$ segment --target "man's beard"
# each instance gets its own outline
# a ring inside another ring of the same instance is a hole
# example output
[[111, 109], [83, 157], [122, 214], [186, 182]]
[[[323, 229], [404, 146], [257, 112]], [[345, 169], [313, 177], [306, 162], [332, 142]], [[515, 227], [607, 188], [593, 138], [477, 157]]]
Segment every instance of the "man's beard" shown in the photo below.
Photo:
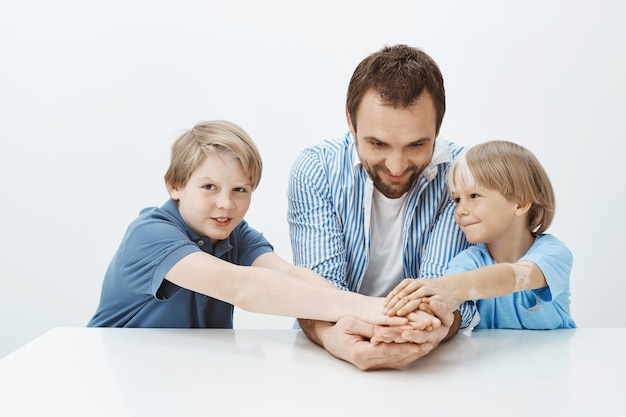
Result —
[[385, 168], [381, 166], [374, 166], [365, 169], [373, 182], [375, 187], [388, 198], [398, 198], [410, 190], [417, 177], [421, 174], [425, 167], [420, 167], [414, 166], [409, 168], [411, 174], [408, 180], [402, 184], [386, 184], [378, 174], [378, 173], [385, 170]]

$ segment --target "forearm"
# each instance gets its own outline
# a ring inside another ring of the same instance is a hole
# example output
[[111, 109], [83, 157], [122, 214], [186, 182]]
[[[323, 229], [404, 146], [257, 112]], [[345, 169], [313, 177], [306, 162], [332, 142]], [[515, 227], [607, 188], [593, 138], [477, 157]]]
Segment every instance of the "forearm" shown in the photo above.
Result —
[[338, 288], [328, 280], [318, 274], [314, 271], [310, 269], [305, 268], [296, 266], [294, 266], [294, 273], [289, 274], [300, 279], [303, 279], [315, 284], [330, 288], [336, 289]]
[[263, 268], [247, 267], [256, 271], [245, 281], [245, 285], [235, 295], [237, 305], [243, 309], [256, 312], [332, 322], [337, 322], [341, 317], [351, 316], [372, 324], [385, 325], [401, 325], [406, 323], [407, 319], [400, 317], [391, 317], [384, 314], [383, 303], [383, 297], [371, 297], [348, 291], [341, 291], [320, 277], [312, 282], [306, 279], [298, 279], [280, 272]]
[[281, 272], [263, 268], [250, 267], [253, 273], [247, 281], [245, 288], [241, 288], [234, 295], [236, 305], [245, 310], [262, 313], [316, 320], [335, 321], [354, 310], [354, 314], [363, 314], [365, 310], [364, 297], [354, 293], [343, 292], [321, 278], [317, 279], [305, 279], [301, 276], [297, 278]]
[[545, 279], [541, 271], [535, 264], [528, 262], [520, 263], [500, 263], [460, 273], [445, 276], [440, 279], [447, 281], [446, 285], [450, 290], [454, 298], [460, 300], [472, 300], [494, 298], [510, 294], [517, 291], [523, 290], [540, 288], [546, 285]]
[[[352, 314], [361, 316], [376, 314], [375, 308], [379, 309], [382, 317], [382, 300], [342, 291], [329, 284], [320, 277], [316, 280], [294, 278], [275, 255], [267, 254], [259, 257], [259, 266], [241, 266], [226, 262], [203, 252], [195, 252], [182, 259], [172, 267], [165, 277], [169, 281], [186, 289], [225, 301], [248, 311], [292, 317], [298, 317], [322, 320], [336, 321], [341, 317]], [[369, 317], [373, 320], [380, 320], [380, 317]]]
[[323, 336], [328, 329], [333, 326], [334, 323], [330, 322], [308, 319], [298, 319], [299, 324], [301, 328], [307, 337], [313, 342], [321, 347], [325, 347], [323, 340]]

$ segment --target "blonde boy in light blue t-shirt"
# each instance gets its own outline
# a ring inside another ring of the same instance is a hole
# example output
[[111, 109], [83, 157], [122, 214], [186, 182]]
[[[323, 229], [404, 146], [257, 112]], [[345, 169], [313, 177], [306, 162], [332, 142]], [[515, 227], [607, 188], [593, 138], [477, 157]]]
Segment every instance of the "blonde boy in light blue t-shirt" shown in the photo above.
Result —
[[452, 308], [457, 308], [464, 300], [474, 300], [477, 310], [470, 327], [486, 328], [535, 329], [576, 328], [570, 313], [570, 298], [569, 279], [573, 257], [566, 245], [552, 235], [544, 233], [551, 223], [555, 210], [555, 196], [548, 176], [536, 157], [524, 147], [508, 141], [490, 141], [475, 146], [466, 151], [451, 165], [448, 180], [451, 195], [456, 204], [455, 218], [470, 243], [476, 244], [457, 255], [450, 263], [445, 276], [433, 279], [403, 280], [386, 298], [386, 312], [402, 316], [417, 309], [428, 311], [428, 301], [435, 299], [445, 301]]

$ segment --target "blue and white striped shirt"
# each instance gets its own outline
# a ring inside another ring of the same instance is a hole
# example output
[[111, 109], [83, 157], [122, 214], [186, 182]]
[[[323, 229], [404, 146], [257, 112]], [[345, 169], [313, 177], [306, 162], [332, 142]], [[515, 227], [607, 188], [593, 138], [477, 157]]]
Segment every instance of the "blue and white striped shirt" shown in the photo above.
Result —
[[[374, 185], [359, 160], [353, 138], [348, 132], [343, 138], [325, 141], [302, 152], [292, 166], [288, 190], [288, 218], [294, 263], [313, 270], [325, 277], [340, 289], [358, 292], [367, 267], [370, 244], [370, 217]], [[404, 277], [417, 278], [432, 278], [444, 275], [449, 261], [462, 250], [469, 246], [464, 235], [454, 220], [455, 205], [449, 196], [446, 184], [446, 176], [451, 161], [463, 150], [461, 146], [438, 139], [431, 162], [415, 182], [409, 192], [403, 226], [403, 267]], [[461, 305], [464, 328], [470, 323], [475, 310], [469, 303]]]

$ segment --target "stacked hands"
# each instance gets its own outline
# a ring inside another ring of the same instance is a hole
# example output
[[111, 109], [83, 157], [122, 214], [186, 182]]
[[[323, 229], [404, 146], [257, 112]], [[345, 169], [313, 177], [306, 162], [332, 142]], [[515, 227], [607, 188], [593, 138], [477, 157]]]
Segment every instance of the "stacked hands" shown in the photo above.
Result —
[[[350, 316], [341, 317], [335, 324], [321, 325], [317, 327], [319, 338], [314, 340], [335, 356], [353, 364], [362, 370], [369, 370], [387, 368], [401, 368], [428, 354], [441, 343], [454, 335], [459, 323], [455, 319], [455, 312], [461, 304], [459, 300], [448, 299], [442, 294], [455, 294], [444, 287], [446, 280], [436, 279], [405, 279], [385, 298], [366, 298], [367, 304], [364, 310], [370, 313], [360, 317]], [[310, 321], [303, 320], [304, 327], [311, 325]]]
[[[442, 318], [447, 317], [460, 306], [463, 300], [452, 298], [452, 290], [447, 288], [445, 280], [435, 278], [433, 279], [404, 279], [388, 294], [384, 302], [384, 314], [390, 317], [403, 317], [408, 320], [400, 325], [380, 327], [376, 328], [374, 335], [370, 340], [371, 344], [416, 342], [416, 340], [428, 339], [425, 333], [442, 327]], [[444, 320], [443, 326], [449, 327], [448, 320]]]

